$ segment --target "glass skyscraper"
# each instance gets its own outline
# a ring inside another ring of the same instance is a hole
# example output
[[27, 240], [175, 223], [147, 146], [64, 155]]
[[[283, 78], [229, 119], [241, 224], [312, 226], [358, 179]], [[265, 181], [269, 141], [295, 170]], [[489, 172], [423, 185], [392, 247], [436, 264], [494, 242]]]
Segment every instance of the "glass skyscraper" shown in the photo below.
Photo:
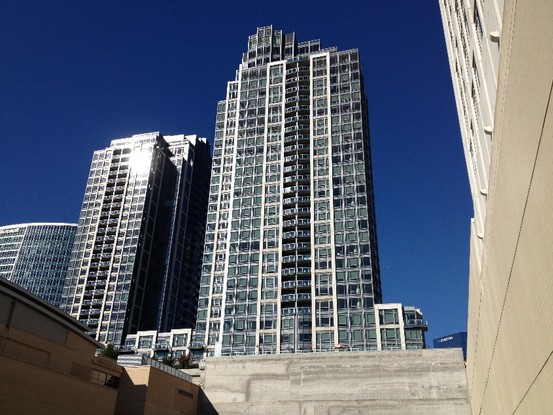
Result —
[[211, 161], [210, 147], [205, 139], [194, 136], [162, 136], [158, 133], [149, 133], [111, 141], [110, 147], [94, 152], [62, 302], [64, 310], [91, 327], [100, 342], [120, 345], [127, 334], [143, 330], [169, 331], [173, 328], [190, 327], [195, 323]]
[[17, 284], [52, 304], [56, 306], [60, 305], [61, 298], [77, 227], [77, 224], [51, 223], [31, 223], [25, 224], [12, 225], [0, 227], [0, 276]]
[[205, 347], [206, 355], [219, 355], [325, 351], [341, 348], [352, 350], [375, 350], [377, 345], [374, 304], [382, 302], [371, 167], [367, 106], [358, 50], [339, 51], [335, 48], [321, 48], [319, 40], [297, 42], [294, 33], [286, 34], [271, 27], [261, 27], [249, 38], [248, 48], [237, 71], [235, 80], [228, 82], [226, 99], [218, 103], [206, 234], [197, 322], [193, 347]]

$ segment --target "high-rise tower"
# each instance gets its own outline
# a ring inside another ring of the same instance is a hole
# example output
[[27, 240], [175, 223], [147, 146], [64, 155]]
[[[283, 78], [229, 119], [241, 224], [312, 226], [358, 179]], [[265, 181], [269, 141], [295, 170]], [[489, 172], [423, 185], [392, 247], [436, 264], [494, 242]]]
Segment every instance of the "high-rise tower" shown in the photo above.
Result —
[[183, 135], [162, 137], [159, 133], [149, 133], [111, 141], [111, 147], [94, 152], [62, 303], [63, 308], [96, 331], [96, 337], [100, 342], [120, 344], [128, 333], [151, 329], [166, 331], [179, 327], [191, 327], [195, 320], [209, 181], [210, 149], [206, 139]]
[[11, 225], [0, 227], [0, 276], [17, 284], [56, 306], [60, 305], [61, 298], [77, 227], [77, 224], [51, 223], [30, 223], [26, 224]]
[[248, 50], [244, 55], [234, 81], [228, 82], [226, 99], [218, 103], [207, 226], [195, 343], [205, 345], [209, 355], [245, 354], [330, 350], [338, 346], [355, 350], [377, 349], [373, 305], [381, 301], [381, 293], [371, 166], [367, 107], [358, 50], [354, 49], [343, 51], [332, 48], [321, 49], [319, 40], [297, 43], [294, 33], [286, 34], [271, 27], [261, 27], [249, 39]]

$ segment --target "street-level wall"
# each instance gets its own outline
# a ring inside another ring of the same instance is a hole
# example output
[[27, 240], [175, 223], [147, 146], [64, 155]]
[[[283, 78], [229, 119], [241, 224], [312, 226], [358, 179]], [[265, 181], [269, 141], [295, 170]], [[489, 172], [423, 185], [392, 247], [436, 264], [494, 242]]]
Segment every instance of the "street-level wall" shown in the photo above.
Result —
[[470, 411], [465, 370], [461, 349], [429, 349], [423, 350], [294, 354], [211, 358], [207, 360], [203, 389], [204, 395], [198, 413], [223, 415], [240, 414], [265, 414], [340, 415], [376, 413], [381, 415], [396, 414], [442, 415], [446, 414], [469, 415]]

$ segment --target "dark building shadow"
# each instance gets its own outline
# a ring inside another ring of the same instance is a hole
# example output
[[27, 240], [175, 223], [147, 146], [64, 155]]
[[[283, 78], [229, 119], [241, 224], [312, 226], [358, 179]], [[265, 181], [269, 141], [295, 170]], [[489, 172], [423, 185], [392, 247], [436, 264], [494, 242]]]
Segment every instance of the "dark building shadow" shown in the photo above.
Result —
[[197, 414], [200, 415], [219, 415], [219, 414], [207, 396], [201, 388], [199, 393], [198, 400], [198, 409]]

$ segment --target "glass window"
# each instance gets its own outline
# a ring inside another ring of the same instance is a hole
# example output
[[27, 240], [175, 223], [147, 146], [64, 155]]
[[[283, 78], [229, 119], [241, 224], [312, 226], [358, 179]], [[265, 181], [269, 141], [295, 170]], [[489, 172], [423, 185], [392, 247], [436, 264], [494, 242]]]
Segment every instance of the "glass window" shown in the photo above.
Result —
[[151, 336], [140, 336], [139, 340], [139, 344], [138, 347], [141, 348], [152, 348], [153, 336], [149, 335]]

